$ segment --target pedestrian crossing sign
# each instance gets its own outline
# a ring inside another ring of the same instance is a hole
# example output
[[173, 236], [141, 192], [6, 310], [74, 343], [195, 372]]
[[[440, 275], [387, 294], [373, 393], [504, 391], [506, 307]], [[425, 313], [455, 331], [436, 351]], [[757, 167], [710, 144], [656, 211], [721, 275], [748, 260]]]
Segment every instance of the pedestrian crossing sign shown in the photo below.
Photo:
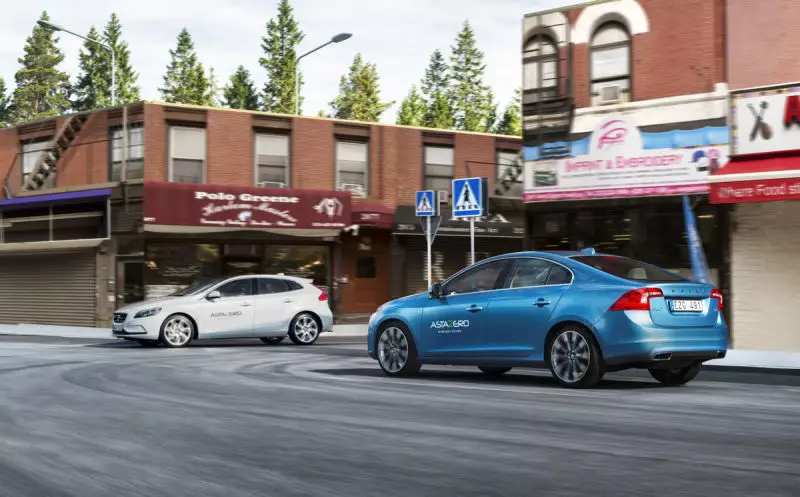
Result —
[[435, 191], [431, 190], [425, 191], [417, 191], [415, 204], [416, 206], [416, 215], [422, 217], [433, 217], [438, 215], [438, 208], [439, 204], [436, 201]]
[[454, 218], [475, 217], [479, 217], [485, 215], [485, 197], [484, 178], [477, 177], [471, 178], [453, 179], [452, 183], [452, 196], [453, 206], [452, 213]]

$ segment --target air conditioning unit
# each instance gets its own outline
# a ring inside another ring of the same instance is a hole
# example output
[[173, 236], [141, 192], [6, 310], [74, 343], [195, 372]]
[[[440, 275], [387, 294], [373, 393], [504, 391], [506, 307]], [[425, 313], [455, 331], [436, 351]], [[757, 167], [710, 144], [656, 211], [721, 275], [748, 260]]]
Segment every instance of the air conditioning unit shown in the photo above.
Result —
[[339, 185], [339, 190], [351, 192], [354, 196], [359, 197], [366, 197], [366, 192], [364, 186], [359, 184], [352, 184], [344, 183]]
[[445, 190], [438, 190], [437, 193], [438, 202], [441, 204], [446, 204], [449, 202], [450, 198], [450, 193], [452, 192]]
[[621, 96], [622, 90], [621, 86], [617, 85], [608, 85], [610, 86], [601, 87], [599, 90], [599, 105], [605, 105], [616, 104], [621, 102]]
[[256, 183], [259, 187], [270, 188], [286, 188], [286, 184], [282, 182], [264, 181]]

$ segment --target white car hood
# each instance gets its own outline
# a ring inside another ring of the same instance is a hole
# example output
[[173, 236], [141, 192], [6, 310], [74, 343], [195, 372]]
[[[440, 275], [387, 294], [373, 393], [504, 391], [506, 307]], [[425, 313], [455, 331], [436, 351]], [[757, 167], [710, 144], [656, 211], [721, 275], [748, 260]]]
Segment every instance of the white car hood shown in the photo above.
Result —
[[156, 307], [160, 307], [166, 305], [175, 305], [189, 300], [193, 297], [184, 296], [176, 297], [166, 297], [156, 298], [138, 302], [120, 308], [115, 312], [125, 312], [129, 313]]

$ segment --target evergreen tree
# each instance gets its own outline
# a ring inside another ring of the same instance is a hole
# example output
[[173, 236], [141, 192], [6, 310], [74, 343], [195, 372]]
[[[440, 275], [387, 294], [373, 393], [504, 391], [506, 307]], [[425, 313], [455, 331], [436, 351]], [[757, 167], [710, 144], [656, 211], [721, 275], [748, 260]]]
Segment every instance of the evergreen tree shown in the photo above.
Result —
[[90, 41], [85, 41], [79, 53], [79, 66], [80, 72], [73, 93], [73, 105], [76, 111], [87, 111], [102, 107], [106, 103], [110, 104], [110, 89], [111, 79], [110, 75], [106, 70], [108, 66], [105, 61], [103, 55], [107, 55], [107, 51], [95, 42], [100, 42], [100, 36], [93, 25], [87, 35]]
[[341, 77], [339, 95], [330, 104], [332, 111], [332, 118], [347, 119], [371, 122], [378, 122], [381, 115], [395, 102], [380, 102], [380, 95], [379, 78], [375, 64], [364, 62], [359, 52], [355, 57], [347, 75]]
[[456, 43], [452, 48], [450, 74], [455, 122], [455, 128], [468, 131], [485, 131], [488, 127], [494, 102], [488, 88], [483, 82], [485, 67], [483, 60], [484, 54], [477, 48], [473, 31], [468, 21], [465, 21], [461, 30], [457, 36]]
[[426, 106], [426, 110], [423, 125], [428, 127], [446, 129], [451, 129], [453, 125], [453, 112], [448, 79], [448, 66], [442, 53], [437, 49], [432, 53], [421, 87]]
[[[262, 39], [262, 48], [265, 55], [258, 60], [267, 73], [267, 79], [263, 91], [263, 110], [276, 113], [295, 114], [295, 82], [296, 50], [304, 36], [294, 17], [293, 10], [288, 0], [280, 0], [278, 7], [278, 15], [267, 23], [267, 34]], [[298, 73], [299, 87], [302, 88], [302, 77]], [[302, 97], [298, 103], [298, 114], [302, 104]]]
[[249, 71], [241, 64], [230, 78], [228, 85], [223, 90], [223, 105], [227, 107], [237, 109], [258, 110], [258, 96], [251, 78]]
[[[116, 99], [118, 105], [130, 103], [141, 100], [140, 90], [137, 85], [138, 79], [138, 73], [132, 69], [130, 58], [130, 51], [127, 43], [122, 38], [122, 26], [116, 13], [112, 13], [110, 18], [104, 29], [102, 38], [104, 43], [113, 50], [115, 59]], [[110, 54], [105, 49], [99, 52], [105, 63], [109, 84], [111, 79], [110, 68]], [[107, 96], [108, 103], [101, 101], [101, 106], [111, 105], [110, 89]], [[103, 87], [110, 88], [110, 84]]]
[[425, 123], [427, 109], [425, 101], [417, 89], [416, 85], [413, 85], [409, 93], [402, 103], [397, 118], [396, 124], [401, 125], [421, 126]]
[[171, 60], [167, 67], [166, 73], [163, 77], [164, 86], [159, 89], [165, 102], [201, 105], [214, 105], [214, 90], [213, 71], [207, 76], [203, 65], [199, 62], [191, 36], [186, 28], [183, 28], [177, 38], [177, 45], [175, 50], [169, 50]]
[[329, 118], [330, 116], [322, 109], [320, 109], [317, 114], [317, 117], [325, 118]]
[[500, 134], [516, 136], [522, 136], [521, 103], [521, 89], [517, 88], [511, 101], [507, 106], [502, 116], [495, 129], [495, 133]]
[[492, 89], [487, 87], [485, 102], [485, 121], [482, 131], [489, 133], [493, 132], [498, 121], [498, 105], [494, 97], [494, 93]]
[[8, 92], [5, 81], [4, 79], [0, 77], [0, 127], [4, 127], [10, 125], [13, 121], [13, 108], [11, 100], [11, 96]]
[[[32, 34], [26, 40], [23, 57], [17, 60], [22, 66], [15, 75], [16, 87], [13, 98], [13, 104], [16, 111], [16, 118], [22, 121], [54, 116], [65, 113], [71, 106], [68, 98], [70, 89], [69, 77], [66, 73], [59, 71], [57, 66], [63, 61], [64, 55], [57, 46], [58, 38], [53, 37], [53, 31], [38, 25], [33, 26]], [[46, 11], [41, 14], [40, 20], [49, 21], [49, 17]]]

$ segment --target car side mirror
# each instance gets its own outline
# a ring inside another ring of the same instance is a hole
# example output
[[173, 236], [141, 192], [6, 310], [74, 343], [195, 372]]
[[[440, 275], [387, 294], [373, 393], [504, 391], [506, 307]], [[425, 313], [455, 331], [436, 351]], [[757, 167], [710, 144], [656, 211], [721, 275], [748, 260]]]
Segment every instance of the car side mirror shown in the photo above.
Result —
[[440, 283], [434, 283], [430, 286], [429, 293], [431, 298], [435, 298], [437, 299], [441, 297], [442, 291], [442, 287]]
[[210, 292], [206, 295], [206, 299], [210, 301], [213, 301], [217, 299], [221, 298], [221, 294], [219, 291], [215, 290]]

